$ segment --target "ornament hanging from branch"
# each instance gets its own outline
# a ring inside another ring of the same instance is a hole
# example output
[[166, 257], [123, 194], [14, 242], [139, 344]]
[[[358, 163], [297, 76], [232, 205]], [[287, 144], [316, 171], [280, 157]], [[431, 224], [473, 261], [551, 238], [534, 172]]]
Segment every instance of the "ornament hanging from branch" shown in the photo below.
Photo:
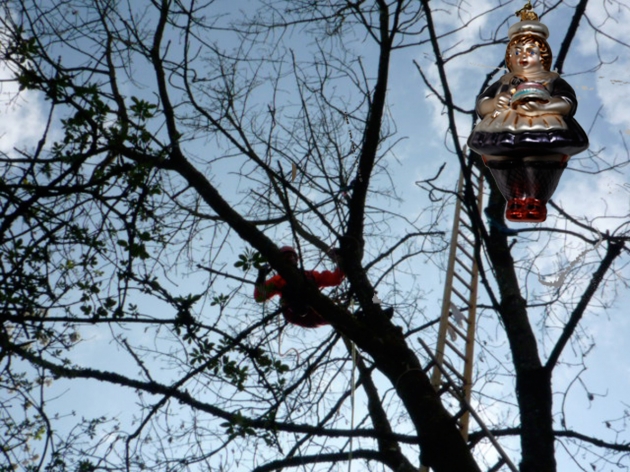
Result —
[[577, 98], [571, 86], [556, 73], [550, 70], [552, 58], [551, 50], [547, 42], [549, 30], [539, 19], [529, 2], [517, 14], [521, 20], [510, 27], [508, 32], [509, 40], [505, 60], [509, 72], [489, 87], [477, 98], [476, 110], [481, 119], [468, 140], [468, 146], [482, 156], [484, 163], [490, 170], [501, 192], [507, 201], [506, 218], [511, 221], [522, 222], [544, 222], [547, 214], [546, 204], [555, 190], [570, 157], [588, 148], [588, 136], [573, 117], [577, 108]]

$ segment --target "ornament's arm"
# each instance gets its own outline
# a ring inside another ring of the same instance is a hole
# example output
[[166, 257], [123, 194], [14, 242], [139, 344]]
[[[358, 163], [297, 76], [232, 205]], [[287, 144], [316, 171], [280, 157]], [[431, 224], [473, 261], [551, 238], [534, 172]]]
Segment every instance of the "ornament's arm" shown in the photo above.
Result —
[[566, 99], [559, 97], [552, 97], [550, 101], [545, 103], [537, 102], [529, 102], [519, 105], [516, 109], [518, 113], [528, 115], [549, 114], [553, 114], [565, 116], [570, 114], [572, 107], [571, 103]]
[[476, 111], [481, 118], [497, 110], [509, 108], [510, 94], [506, 93], [502, 93], [496, 94], [501, 84], [497, 82], [484, 91], [478, 98], [476, 105]]
[[495, 109], [494, 102], [494, 98], [486, 97], [478, 99], [476, 109], [477, 113], [480, 117], [484, 117]]

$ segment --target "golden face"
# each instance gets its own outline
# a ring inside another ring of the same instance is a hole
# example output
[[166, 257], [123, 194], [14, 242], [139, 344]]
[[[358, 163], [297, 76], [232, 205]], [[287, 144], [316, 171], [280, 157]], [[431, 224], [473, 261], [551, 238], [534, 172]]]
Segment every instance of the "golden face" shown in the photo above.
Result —
[[512, 72], [517, 74], [544, 70], [541, 59], [541, 55], [539, 47], [534, 43], [528, 43], [513, 46], [510, 52], [510, 67]]

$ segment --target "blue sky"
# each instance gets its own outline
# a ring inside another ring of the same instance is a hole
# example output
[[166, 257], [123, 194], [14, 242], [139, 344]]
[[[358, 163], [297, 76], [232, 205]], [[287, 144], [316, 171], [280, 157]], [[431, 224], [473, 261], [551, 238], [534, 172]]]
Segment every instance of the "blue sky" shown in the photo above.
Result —
[[[630, 137], [630, 58], [629, 49], [621, 44], [630, 23], [630, 10], [622, 5], [608, 20], [602, 4], [591, 3], [586, 13], [593, 25], [601, 25], [614, 40], [594, 32], [590, 27], [581, 28], [565, 64], [565, 77], [578, 93], [579, 105], [577, 119], [590, 132], [591, 150], [570, 161], [570, 168], [594, 170], [594, 161], [601, 165], [624, 161], [628, 156], [626, 145]], [[417, 217], [424, 221], [425, 197], [414, 182], [435, 174], [442, 163], [448, 164], [439, 182], [449, 189], [455, 189], [458, 167], [454, 155], [446, 149], [452, 145], [446, 133], [446, 119], [441, 106], [426, 90], [412, 61], [416, 60], [433, 80], [437, 77], [428, 45], [401, 51], [392, 62], [388, 109], [400, 135], [407, 137], [385, 157], [399, 193], [405, 201], [398, 207], [412, 220]], [[580, 377], [595, 396], [589, 401], [587, 391], [575, 377], [581, 366], [559, 368], [555, 376], [555, 391], [562, 391], [565, 385], [573, 383], [564, 406], [571, 413], [567, 418], [567, 426], [614, 440], [621, 440], [602, 422], [621, 416], [630, 386], [630, 367], [625, 363], [630, 327], [626, 308], [630, 302], [627, 286], [620, 282], [605, 286], [599, 293], [602, 303], [589, 309], [583, 324], [583, 343], [594, 338], [596, 345], [586, 358], [587, 371]], [[556, 202], [581, 221], [592, 223], [600, 232], [617, 230], [630, 214], [630, 192], [627, 167], [615, 171], [592, 175], [567, 169], [554, 196]], [[588, 247], [581, 239], [550, 237], [548, 233], [520, 233], [514, 253], [520, 258], [519, 274], [530, 293], [544, 300], [554, 296], [553, 290], [538, 283], [537, 273], [553, 279]], [[33, 146], [45, 124], [47, 108], [36, 93], [25, 91], [14, 100], [16, 89], [5, 82], [0, 90], [0, 151], [11, 153], [15, 146]], [[83, 363], [106, 368], [114, 363], [123, 371], [133, 372], [137, 369], [116, 340], [118, 336], [131, 336], [136, 343], [158, 351], [178, 347], [152, 333], [115, 328], [110, 331], [89, 327], [80, 329], [82, 340], [74, 351], [75, 358]], [[51, 394], [65, 392], [56, 402], [61, 409], [82, 411], [86, 414], [113, 413], [126, 422], [135, 414], [133, 393], [85, 382], [69, 390], [62, 381], [52, 387]], [[436, 15], [436, 23], [443, 31], [464, 24], [469, 26], [443, 40], [447, 54], [466, 49], [482, 35], [496, 29], [514, 9], [514, 3], [474, 20], [478, 13], [492, 9], [498, 2], [481, 0], [460, 10], [460, 15], [444, 10]], [[458, 104], [472, 110], [484, 74], [501, 61], [505, 46], [499, 45], [481, 49], [448, 64], [450, 85]], [[487, 341], [493, 348], [485, 353], [480, 345], [477, 352], [486, 358], [496, 356], [499, 360], [496, 381], [483, 385], [484, 392], [504, 396], [506, 404], [514, 403], [511, 381], [505, 376], [511, 369], [503, 335], [494, 318], [483, 312], [480, 327], [480, 342]], [[442, 256], [416, 259], [409, 269], [417, 271], [427, 301], [417, 309], [429, 314], [438, 313], [444, 278]], [[541, 352], [548, 351], [558, 331], [552, 326], [562, 326], [565, 313], [531, 309], [531, 319], [541, 337]], [[561, 303], [569, 303], [584, 287], [589, 273], [603, 254], [603, 248], [587, 254], [584, 262], [571, 274], [560, 298]], [[553, 51], [557, 51], [572, 11], [561, 7], [542, 19], [551, 29], [550, 43]], [[480, 396], [475, 397], [476, 404], [488, 420], [505, 416], [510, 422], [515, 420], [514, 409]], [[295, 339], [287, 338], [283, 351], [293, 345], [304, 346], [328, 334], [329, 327], [305, 335], [292, 327]], [[212, 166], [220, 189], [237, 188], [243, 182], [229, 174], [220, 161]], [[186, 267], [181, 267], [173, 281], [184, 291], [192, 285], [205, 283], [205, 275], [190, 276]], [[548, 220], [540, 227], [577, 228], [551, 211]], [[459, 116], [460, 144], [465, 144], [470, 128], [470, 118]], [[200, 138], [191, 152], [203, 159], [208, 140]], [[576, 470], [566, 453], [559, 453], [560, 470]], [[251, 304], [240, 320], [244, 326], [258, 315]], [[450, 231], [452, 209], [448, 209], [439, 228]], [[395, 304], [396, 298], [386, 291], [378, 291], [384, 304]], [[567, 348], [565, 360], [580, 360], [580, 351]], [[554, 399], [559, 422], [563, 398], [558, 394]], [[165, 308], [154, 302], [146, 306], [147, 312], [159, 312]], [[249, 301], [249, 293], [235, 294], [235, 301]], [[531, 254], [539, 254], [533, 271], [529, 273]], [[628, 276], [628, 269], [620, 264], [615, 269], [623, 276]], [[235, 240], [231, 245], [237, 253], [243, 246]], [[499, 29], [499, 37], [507, 35], [507, 24]], [[253, 2], [240, 2], [238, 6], [247, 10]], [[480, 290], [480, 304], [487, 303], [487, 296]], [[411, 282], [399, 280], [400, 287], [412, 286]], [[6, 77], [6, 72], [0, 68], [0, 77]], [[544, 332], [543, 326], [553, 327]]]

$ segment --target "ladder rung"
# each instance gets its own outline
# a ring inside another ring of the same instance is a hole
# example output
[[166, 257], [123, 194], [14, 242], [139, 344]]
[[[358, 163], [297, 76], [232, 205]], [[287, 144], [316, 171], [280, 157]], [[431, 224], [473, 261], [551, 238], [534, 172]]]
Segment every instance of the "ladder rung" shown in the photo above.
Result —
[[[457, 371], [453, 366], [451, 363], [446, 360], [442, 360], [442, 364], [447, 366], [451, 372], [457, 376], [464, 384], [465, 380], [464, 376]], [[454, 388], [458, 387], [455, 385], [450, 385]]]
[[[474, 195], [477, 196], [479, 192], [479, 186], [473, 182], [472, 181], [471, 187]], [[462, 192], [459, 195], [459, 196], [463, 201], [465, 194], [465, 193], [463, 189], [462, 188]]]
[[467, 362], [466, 356], [452, 343], [447, 339], [445, 339], [446, 344], [465, 362]]
[[464, 269], [472, 276], [474, 275], [472, 271], [465, 265], [460, 261], [456, 258], [455, 259], [463, 269]]
[[453, 417], [455, 421], [459, 421], [459, 419], [463, 417], [467, 412], [468, 414], [468, 410], [464, 407], [465, 408], [461, 408]]
[[469, 240], [461, 231], [462, 230], [458, 230], [458, 235], [462, 237], [470, 246], [474, 247], [474, 243]]
[[469, 306], [470, 301], [455, 288], [453, 287], [451, 287], [452, 292], [453, 292], [467, 305], [465, 306]]
[[[438, 369], [446, 381], [446, 384], [452, 387], [452, 395], [459, 401], [461, 405], [465, 406], [492, 444], [512, 472], [518, 472], [517, 468], [512, 462], [499, 443], [480, 417], [470, 405], [469, 401], [458, 390], [454, 382], [450, 377], [444, 366], [448, 367], [458, 378], [462, 379], [462, 384], [466, 384], [465, 380], [445, 359], [438, 363], [434, 356], [431, 349], [419, 336], [417, 339], [431, 359], [436, 360], [435, 368]], [[448, 326], [457, 331], [457, 329], [451, 326], [449, 321]]]
[[453, 275], [470, 291], [472, 291], [472, 287], [456, 272], [454, 270]]
[[502, 466], [506, 464], [506, 462], [505, 458], [501, 457], [500, 457], [499, 461], [492, 467], [489, 470], [488, 468], [488, 472], [498, 472]]
[[465, 227], [472, 233], [473, 233], [473, 230], [470, 224], [466, 223], [460, 216], [460, 223]]
[[473, 256], [469, 253], [458, 243], [457, 242], [457, 247], [467, 256], [469, 257], [471, 261], [473, 261], [475, 260]]
[[[468, 209], [466, 209], [464, 210], [467, 216], [472, 220], [472, 217], [471, 217]], [[473, 208], [473, 212], [474, 210], [476, 214], [478, 214], [478, 210], [476, 206], [474, 207]], [[469, 229], [472, 233], [472, 229], [470, 226]]]
[[450, 388], [451, 387], [447, 384], [445, 383], [438, 389], [437, 390], [437, 395], [440, 396], [447, 392], [449, 392]]
[[[462, 384], [462, 386], [454, 385], [450, 385], [450, 389], [451, 389], [450, 393], [457, 399], [465, 397], [464, 396], [464, 389]], [[460, 401], [460, 404], [461, 408], [468, 408], [465, 404]]]
[[467, 339], [467, 336], [458, 328], [451, 323], [449, 321], [448, 324], [462, 339]]
[[[478, 187], [479, 181], [479, 177], [471, 169], [471, 177], [470, 181], [473, 186]], [[475, 178], [472, 178], [473, 177]], [[465, 185], [464, 186], [465, 188]]]

